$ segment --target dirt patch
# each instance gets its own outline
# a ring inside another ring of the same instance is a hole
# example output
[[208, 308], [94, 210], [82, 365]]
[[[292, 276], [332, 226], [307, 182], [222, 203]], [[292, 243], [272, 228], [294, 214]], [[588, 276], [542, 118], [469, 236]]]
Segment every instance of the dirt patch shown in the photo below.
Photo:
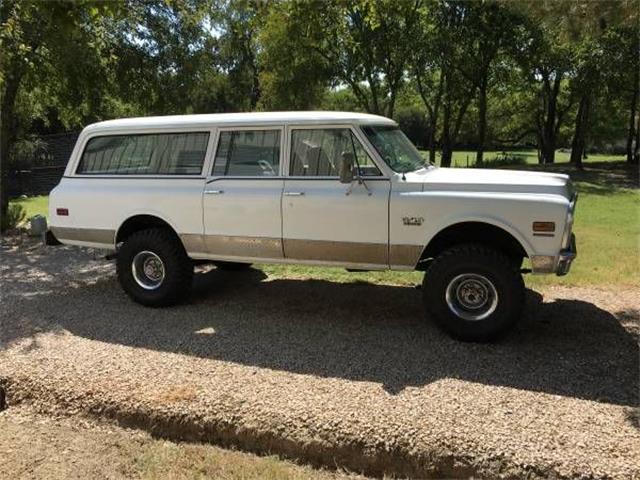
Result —
[[[208, 441], [260, 452], [274, 452], [318, 464], [344, 466], [356, 471], [425, 477], [429, 476], [628, 477], [640, 475], [640, 431], [637, 424], [638, 386], [638, 293], [627, 289], [559, 288], [527, 293], [526, 315], [513, 333], [497, 344], [477, 345], [454, 342], [425, 321], [418, 289], [380, 284], [337, 284], [332, 282], [271, 277], [256, 269], [238, 274], [213, 270], [197, 277], [192, 302], [172, 309], [147, 309], [129, 302], [115, 282], [110, 264], [103, 273], [74, 277], [72, 285], [32, 276], [27, 291], [44, 293], [23, 296], [18, 289], [4, 300], [0, 319], [0, 376], [8, 379], [9, 401], [28, 400], [36, 409], [104, 416], [172, 438]], [[20, 276], [21, 251], [13, 251], [2, 282]], [[85, 265], [70, 251], [59, 261], [78, 262], [75, 267], [93, 269], [90, 259]]]
[[111, 424], [82, 418], [52, 417], [39, 414], [24, 406], [0, 414], [0, 478], [40, 478], [50, 480], [82, 479], [155, 478], [187, 479], [198, 478], [253, 479], [354, 479], [363, 478], [340, 472], [322, 471], [300, 466], [272, 457], [267, 458], [239, 452], [224, 450], [213, 446], [172, 442], [155, 439], [145, 432], [121, 428]]

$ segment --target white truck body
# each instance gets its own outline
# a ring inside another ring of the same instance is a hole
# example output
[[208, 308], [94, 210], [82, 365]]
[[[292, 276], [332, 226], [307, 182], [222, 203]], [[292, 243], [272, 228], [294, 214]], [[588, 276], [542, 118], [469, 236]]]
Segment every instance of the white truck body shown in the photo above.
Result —
[[392, 120], [380, 116], [341, 112], [279, 112], [155, 117], [107, 121], [88, 126], [81, 132], [61, 182], [50, 194], [50, 222], [52, 235], [63, 243], [115, 251], [118, 278], [125, 292], [136, 302], [153, 307], [172, 305], [188, 296], [195, 263], [212, 262], [223, 270], [248, 268], [252, 263], [287, 263], [335, 266], [360, 270], [425, 270], [423, 285], [424, 308], [438, 324], [456, 338], [469, 341], [491, 340], [509, 329], [519, 317], [524, 297], [522, 261], [528, 256], [533, 273], [566, 274], [576, 254], [572, 227], [577, 196], [567, 175], [506, 170], [438, 168], [428, 165]]
[[[531, 260], [534, 273], [564, 273], [568, 267], [562, 252], [570, 249], [573, 190], [567, 175], [504, 170], [464, 169], [429, 167], [403, 174], [393, 171], [362, 132], [362, 126], [397, 126], [392, 120], [374, 115], [337, 112], [276, 112], [174, 116], [113, 120], [90, 125], [82, 131], [60, 184], [51, 192], [49, 217], [52, 233], [63, 243], [113, 250], [117, 247], [119, 231], [127, 221], [138, 216], [153, 216], [163, 221], [178, 233], [190, 258], [245, 262], [318, 264], [363, 269], [414, 270], [422, 258], [425, 249], [437, 234], [454, 225], [469, 222], [491, 224], [512, 236]], [[200, 171], [185, 174], [83, 174], [78, 171], [79, 162], [89, 141], [97, 137], [164, 133], [203, 132], [209, 135]], [[291, 176], [292, 132], [301, 129], [346, 129], [352, 133], [380, 172], [379, 176], [365, 177], [362, 181], [343, 185], [336, 176]], [[244, 131], [274, 130], [279, 132], [279, 159], [277, 170], [269, 175], [219, 175], [212, 171], [221, 132]], [[555, 224], [554, 232], [533, 232], [533, 222], [551, 222]]]

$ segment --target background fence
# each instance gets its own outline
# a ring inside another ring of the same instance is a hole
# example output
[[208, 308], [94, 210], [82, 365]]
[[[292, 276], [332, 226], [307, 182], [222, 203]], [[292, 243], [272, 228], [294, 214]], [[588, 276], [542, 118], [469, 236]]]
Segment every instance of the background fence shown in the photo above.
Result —
[[38, 137], [38, 142], [41, 146], [33, 153], [32, 158], [22, 160], [22, 164], [26, 163], [33, 166], [16, 170], [10, 170], [8, 174], [9, 179], [8, 184], [9, 197], [14, 197], [25, 195], [31, 196], [36, 195], [46, 195], [59, 183], [80, 132], [70, 132], [61, 134], [47, 135]]

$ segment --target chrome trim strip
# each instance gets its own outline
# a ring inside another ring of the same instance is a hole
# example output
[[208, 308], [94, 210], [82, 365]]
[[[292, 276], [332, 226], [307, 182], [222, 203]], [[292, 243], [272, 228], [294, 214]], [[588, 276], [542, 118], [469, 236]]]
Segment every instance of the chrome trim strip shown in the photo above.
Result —
[[558, 276], [562, 276], [566, 275], [569, 271], [572, 263], [577, 256], [577, 250], [575, 236], [574, 234], [571, 234], [570, 244], [569, 248], [560, 252], [558, 264], [555, 272]]
[[71, 175], [63, 175], [62, 178], [80, 179], [85, 180], [89, 179], [94, 180], [114, 179], [141, 180], [203, 180], [206, 178], [201, 175], [89, 175], [75, 174]]
[[50, 226], [50, 228], [56, 238], [62, 241], [66, 240], [73, 241], [77, 241], [107, 244], [113, 245], [115, 240], [115, 230], [105, 229], [83, 228], [59, 227]]

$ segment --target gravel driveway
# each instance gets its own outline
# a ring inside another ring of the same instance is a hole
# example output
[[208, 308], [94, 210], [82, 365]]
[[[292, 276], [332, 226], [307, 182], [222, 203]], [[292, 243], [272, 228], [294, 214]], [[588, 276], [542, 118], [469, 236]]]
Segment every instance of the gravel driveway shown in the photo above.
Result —
[[203, 440], [297, 457], [313, 463], [342, 466], [372, 474], [386, 473], [415, 476], [640, 477], [640, 422], [638, 413], [639, 317], [640, 294], [631, 290], [614, 289], [560, 288], [528, 293], [526, 315], [515, 332], [499, 343], [490, 345], [464, 344], [451, 340], [425, 321], [418, 289], [369, 283], [340, 284], [324, 281], [268, 277], [258, 269], [236, 274], [214, 270], [197, 276], [195, 292], [189, 304], [169, 309], [146, 309], [129, 301], [116, 284], [113, 266], [72, 247], [2, 246], [2, 310], [0, 314], [0, 381], [6, 381], [10, 401], [30, 400], [38, 409], [104, 415], [173, 438]]

